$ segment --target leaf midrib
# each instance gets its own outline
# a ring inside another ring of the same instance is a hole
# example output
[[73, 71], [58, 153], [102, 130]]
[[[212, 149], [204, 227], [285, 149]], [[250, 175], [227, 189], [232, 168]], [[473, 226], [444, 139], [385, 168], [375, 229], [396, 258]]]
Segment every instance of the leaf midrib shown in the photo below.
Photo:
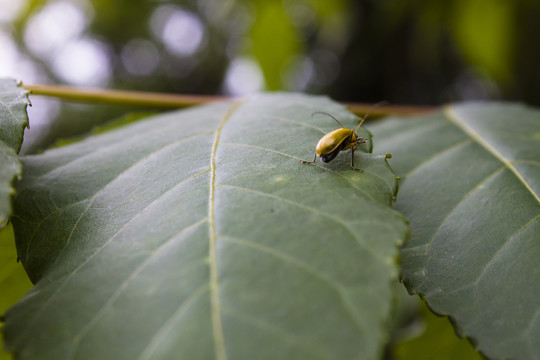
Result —
[[230, 119], [233, 114], [246, 100], [241, 100], [234, 103], [225, 114], [218, 126], [216, 130], [211, 152], [210, 169], [209, 195], [208, 214], [209, 238], [209, 256], [210, 278], [211, 310], [212, 329], [215, 346], [215, 355], [217, 360], [227, 360], [223, 327], [221, 319], [221, 306], [219, 296], [219, 280], [217, 264], [217, 253], [216, 249], [217, 239], [217, 234], [215, 222], [215, 203], [214, 199], [215, 193], [216, 163], [216, 155], [219, 142], [224, 125]]
[[483, 138], [480, 135], [480, 134], [471, 127], [461, 118], [457, 114], [454, 107], [448, 106], [443, 111], [448, 120], [467, 134], [475, 141], [491, 154], [504, 164], [507, 168], [511, 170], [517, 178], [525, 187], [540, 205], [540, 196], [536, 194], [528, 182], [524, 178], [514, 165], [512, 160], [506, 158]]
[[[427, 245], [427, 261], [423, 268], [424, 279], [418, 288], [421, 288], [427, 279], [427, 270], [431, 259], [430, 254], [430, 250], [435, 238], [441, 229], [458, 207], [466, 201], [474, 191], [480, 188], [481, 185], [506, 168], [513, 172], [518, 179], [540, 204], [540, 198], [534, 191], [513, 164], [518, 161], [505, 158], [502, 154], [481, 137], [479, 133], [466, 124], [464, 120], [459, 117], [455, 112], [455, 108], [451, 106], [447, 106], [443, 111], [447, 119], [470, 137], [470, 140], [474, 141], [499, 160], [503, 165], [479, 183], [462, 198], [452, 209], [441, 223]], [[462, 141], [442, 151], [429, 159], [431, 161], [441, 153], [444, 153], [452, 149], [469, 141]], [[427, 162], [428, 161], [424, 161], [408, 173], [407, 177]], [[497, 253], [501, 251], [505, 246], [503, 245]], [[518, 233], [522, 230], [521, 228]]]

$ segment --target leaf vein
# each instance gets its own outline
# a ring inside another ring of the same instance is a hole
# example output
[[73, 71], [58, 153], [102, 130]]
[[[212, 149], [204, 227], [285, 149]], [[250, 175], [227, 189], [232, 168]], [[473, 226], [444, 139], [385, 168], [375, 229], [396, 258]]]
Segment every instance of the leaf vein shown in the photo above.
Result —
[[[110, 148], [119, 144], [118, 142], [111, 145], [102, 147], [97, 151], [88, 153], [82, 156], [73, 158], [69, 161], [49, 170], [46, 172], [35, 178], [33, 182], [27, 184], [23, 187], [18, 189], [19, 194], [20, 193], [38, 182], [44, 177], [60, 169], [65, 168], [78, 161], [81, 161], [85, 159], [98, 153], [103, 153], [107, 156], [106, 154]], [[119, 174], [118, 176], [130, 169], [146, 160], [152, 156], [172, 146], [174, 146], [184, 141], [187, 141], [201, 136], [208, 135], [214, 132], [213, 130], [209, 131], [206, 131], [194, 134], [167, 144], [150, 152]]]
[[136, 268], [122, 283], [118, 288], [107, 300], [84, 327], [73, 337], [72, 344], [68, 358], [73, 358], [76, 351], [81, 341], [91, 330], [91, 329], [104, 315], [113, 302], [121, 296], [126, 290], [128, 286], [151, 262], [155, 258], [171, 245], [182, 239], [184, 235], [195, 229], [209, 220], [205, 218], [183, 228], [180, 232], [165, 241], [147, 257], [147, 259]]
[[540, 219], [540, 214], [537, 214], [524, 225], [508, 238], [486, 264], [478, 277], [474, 283], [477, 289], [481, 280], [485, 274], [488, 268], [492, 265], [495, 260], [511, 242], [519, 236], [526, 229]]
[[258, 251], [272, 256], [280, 260], [291, 264], [307, 273], [313, 277], [324, 283], [337, 293], [342, 303], [344, 308], [351, 316], [355, 325], [361, 332], [365, 334], [369, 333], [369, 329], [365, 328], [362, 323], [361, 318], [357, 313], [354, 306], [345, 294], [342, 285], [309, 265], [291, 256], [266, 246], [230, 236], [220, 235], [221, 238], [227, 241], [235, 243], [241, 246], [245, 246]]
[[[10, 106], [2, 101], [3, 102], [0, 102], [1, 105], [6, 108], [10, 115], [11, 115], [12, 119], [17, 120], [17, 117], [13, 111], [12, 112], [11, 106]], [[28, 105], [28, 103], [25, 104]]]
[[192, 305], [203, 295], [210, 290], [210, 285], [207, 283], [196, 289], [187, 299], [182, 302], [178, 308], [156, 333], [143, 350], [138, 358], [140, 360], [149, 359], [153, 359], [153, 354], [159, 347], [160, 343], [180, 320], [181, 318]]
[[323, 355], [325, 353], [324, 349], [316, 349], [316, 344], [308, 343], [295, 334], [282, 328], [277, 328], [273, 325], [253, 317], [229, 307], [224, 307], [223, 311], [230, 316], [233, 317], [258, 329], [270, 333], [275, 334], [288, 343], [296, 345], [302, 348], [318, 359], [335, 359], [327, 354]]
[[[32, 234], [27, 246], [27, 253], [33, 241], [36, 233], [46, 219], [57, 212], [65, 208], [85, 202], [89, 201], [88, 206], [83, 211], [75, 223], [69, 235], [63, 248], [51, 266], [55, 265], [69, 244], [74, 233], [80, 221], [84, 216], [98, 196], [101, 193], [116, 180], [131, 170], [147, 161], [152, 157], [164, 150], [177, 145], [186, 140], [209, 134], [210, 132], [203, 133], [199, 133], [193, 136], [180, 139], [179, 140], [168, 144], [147, 154], [111, 179], [99, 189], [90, 197], [59, 207], [54, 204], [55, 208], [52, 212], [46, 215], [38, 224]], [[196, 175], [197, 175], [210, 171], [206, 170]], [[187, 181], [192, 178], [189, 178], [184, 180]], [[50, 193], [48, 197], [52, 199]]]
[[512, 160], [511, 163], [515, 164], [520, 163], [527, 164], [536, 165], [540, 166], [540, 161], [529, 160], [519, 159], [515, 159], [517, 160]]
[[428, 269], [431, 259], [430, 253], [431, 249], [436, 237], [444, 226], [459, 207], [469, 199], [471, 195], [479, 189], [488, 181], [506, 168], [505, 166], [502, 166], [487, 176], [483, 179], [474, 187], [464, 195], [461, 199], [449, 212], [438, 227], [433, 235], [430, 239], [428, 243], [427, 252], [427, 260], [422, 272], [424, 275], [424, 279], [419, 286], [420, 289], [427, 279], [427, 275]]
[[447, 297], [455, 293], [470, 287], [473, 287], [475, 306], [478, 314], [480, 314], [479, 293], [479, 284], [484, 275], [495, 259], [499, 256], [506, 246], [521, 234], [524, 230], [535, 222], [540, 219], [540, 213], [530, 220], [513, 234], [509, 238], [498, 250], [490, 259], [485, 265], [476, 280], [452, 290], [447, 293]]
[[480, 136], [480, 134], [471, 127], [461, 118], [456, 114], [455, 108], [450, 107], [446, 107], [444, 112], [449, 120], [466, 133], [474, 140], [486, 149], [490, 153], [512, 171], [512, 172], [516, 177], [524, 186], [528, 190], [538, 203], [540, 203], [540, 199], [539, 195], [535, 193], [531, 186], [513, 164], [511, 160], [506, 158], [490, 144], [486, 140]]
[[188, 181], [198, 177], [199, 176], [210, 171], [210, 169], [207, 169], [196, 174], [182, 181], [155, 199], [136, 214], [128, 221], [114, 234], [107, 240], [95, 251], [76, 268], [64, 278], [63, 282], [61, 283], [46, 301], [42, 303], [37, 311], [33, 315], [31, 320], [27, 323], [26, 330], [21, 335], [22, 338], [33, 326], [38, 317], [55, 297], [64, 287], [71, 278], [86, 264], [107, 246], [124, 230], [149, 208], [161, 199], [167, 194]]
[[217, 128], [211, 150], [210, 171], [211, 172], [209, 186], [208, 208], [209, 230], [209, 260], [211, 305], [211, 314], [212, 328], [215, 345], [215, 355], [217, 360], [226, 360], [227, 358], [223, 327], [221, 319], [221, 306], [219, 296], [219, 279], [217, 261], [217, 235], [215, 218], [216, 158], [217, 150], [222, 131], [227, 121], [231, 118], [233, 114], [246, 100], [241, 100], [234, 103], [224, 115]]
[[[238, 143], [224, 142], [222, 145], [247, 147], [260, 150], [274, 153], [294, 159], [299, 160], [303, 160], [302, 158], [286, 153], [276, 150], [269, 148], [251, 144]], [[358, 186], [349, 178], [334, 170], [321, 166], [317, 164], [312, 165], [319, 168], [332, 173], [346, 180], [351, 186], [364, 194], [368, 199], [375, 201], [371, 194], [370, 194], [365, 190]], [[377, 177], [385, 181], [384, 179], [379, 176], [375, 174], [370, 174]]]
[[262, 114], [263, 117], [284, 122], [286, 122], [299, 125], [317, 130], [318, 131], [324, 135], [328, 132], [318, 127], [311, 124], [294, 120], [285, 118], [278, 116], [266, 114]]
[[[385, 137], [383, 138], [382, 134], [380, 134], [381, 138], [377, 144], [384, 143], [393, 143], [403, 138], [406, 138], [418, 135], [445, 125], [444, 120], [435, 120], [437, 121], [430, 120], [427, 126], [424, 122], [417, 124], [412, 128], [403, 132], [399, 132], [391, 136]], [[398, 121], [403, 122], [402, 119]]]
[[463, 146], [465, 146], [472, 142], [472, 140], [470, 139], [466, 139], [451, 145], [438, 151], [428, 158], [424, 160], [417, 165], [406, 174], [405, 173], [404, 179], [408, 178], [411, 174], [415, 172], [421, 168], [425, 165], [433, 161], [439, 157], [445, 154], [455, 150]]
[[357, 244], [374, 258], [382, 263], [386, 262], [379, 256], [369, 247], [367, 243], [363, 242], [356, 234], [344, 221], [339, 218], [325, 213], [315, 208], [304, 205], [297, 202], [274, 195], [267, 193], [243, 187], [233, 185], [219, 184], [218, 187], [228, 188], [246, 192], [251, 193], [258, 195], [267, 197], [290, 204], [305, 210], [327, 218], [328, 219], [340, 225], [351, 234]]

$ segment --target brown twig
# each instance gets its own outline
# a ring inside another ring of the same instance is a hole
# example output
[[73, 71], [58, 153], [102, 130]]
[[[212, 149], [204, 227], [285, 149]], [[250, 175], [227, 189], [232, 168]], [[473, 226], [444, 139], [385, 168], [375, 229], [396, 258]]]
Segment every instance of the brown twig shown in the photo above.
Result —
[[[215, 101], [233, 99], [229, 97], [223, 96], [191, 95], [131, 91], [99, 89], [79, 88], [56, 85], [26, 85], [22, 84], [20, 85], [34, 95], [50, 96], [80, 102], [93, 102], [107, 104], [161, 108], [180, 108], [203, 104]], [[373, 116], [396, 115], [408, 115], [419, 114], [434, 111], [435, 107], [421, 106], [386, 105], [373, 111]], [[371, 104], [351, 103], [344, 103], [350, 111], [358, 115], [364, 114], [371, 106]]]
[[[423, 114], [435, 111], [436, 107], [429, 106], [395, 105], [384, 105], [377, 108], [372, 111], [370, 116], [377, 117], [392, 115], [416, 115]], [[371, 108], [373, 104], [351, 103], [343, 103], [348, 107], [349, 111], [357, 115], [363, 115]]]

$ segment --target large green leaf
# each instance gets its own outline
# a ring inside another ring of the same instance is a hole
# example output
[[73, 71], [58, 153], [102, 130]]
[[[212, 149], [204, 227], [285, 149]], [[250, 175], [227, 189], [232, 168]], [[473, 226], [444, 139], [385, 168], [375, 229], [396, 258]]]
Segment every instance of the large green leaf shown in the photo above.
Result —
[[[16, 217], [14, 221], [19, 255], [36, 286], [6, 314], [6, 346], [21, 358], [131, 359], [135, 358], [238, 359], [372, 359], [379, 355], [388, 335], [384, 328], [392, 303], [392, 282], [397, 278], [397, 247], [409, 234], [403, 216], [390, 208], [398, 184], [384, 157], [360, 152], [356, 158], [363, 174], [349, 168], [350, 154], [342, 154], [329, 164], [301, 165], [300, 159], [311, 160], [318, 138], [338, 125], [329, 117], [309, 115], [319, 109], [341, 118], [350, 127], [358, 120], [342, 106], [320, 97], [284, 94], [259, 96], [235, 103], [221, 103], [149, 118], [117, 130], [90, 137], [78, 143], [24, 158], [25, 174], [16, 202]], [[361, 129], [363, 137], [369, 137], [368, 131]]]
[[0, 228], [6, 225], [12, 212], [11, 198], [14, 192], [13, 183], [15, 179], [20, 178], [22, 170], [21, 164], [17, 155], [22, 144], [24, 128], [28, 126], [28, 119], [25, 107], [29, 104], [26, 91], [18, 87], [16, 81], [9, 79], [0, 79]]
[[[18, 154], [22, 143], [24, 128], [28, 126], [28, 120], [26, 109], [28, 103], [27, 92], [18, 87], [16, 81], [9, 79], [0, 79], [0, 316], [21, 297], [29, 288], [29, 282], [20, 264], [16, 262], [15, 246], [11, 226], [5, 227], [12, 213], [12, 197], [15, 192], [13, 182], [21, 177], [22, 167]], [[12, 357], [3, 351], [2, 341], [0, 341], [0, 359], [6, 359]]]
[[370, 127], [377, 141], [377, 148], [394, 154], [393, 167], [405, 180], [401, 188], [397, 206], [410, 220], [413, 237], [402, 250], [403, 275], [404, 281], [409, 290], [426, 298], [434, 312], [451, 316], [459, 334], [468, 336], [482, 353], [492, 358], [511, 358], [520, 359], [535, 358], [540, 351], [540, 112], [521, 105], [472, 103], [446, 107], [443, 112], [416, 119], [392, 119]]

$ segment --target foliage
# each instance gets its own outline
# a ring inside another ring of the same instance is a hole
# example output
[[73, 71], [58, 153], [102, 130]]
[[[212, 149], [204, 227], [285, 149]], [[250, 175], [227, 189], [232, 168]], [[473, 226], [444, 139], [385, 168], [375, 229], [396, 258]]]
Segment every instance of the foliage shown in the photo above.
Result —
[[377, 138], [377, 146], [396, 154], [393, 164], [397, 172], [405, 178], [396, 207], [407, 216], [410, 221], [413, 237], [402, 250], [403, 279], [410, 292], [420, 294], [435, 312], [452, 318], [459, 335], [468, 337], [482, 353], [490, 358], [533, 358], [540, 353], [540, 316], [540, 268], [537, 260], [540, 255], [539, 237], [540, 231], [540, 112], [521, 105], [474, 103], [446, 107], [442, 112], [414, 120], [391, 119], [370, 128]]
[[[19, 186], [14, 223], [19, 256], [35, 286], [20, 302], [6, 313], [6, 347], [22, 358], [85, 358], [151, 358], [183, 353], [190, 358], [250, 358], [257, 352], [259, 358], [352, 358], [361, 352], [364, 358], [378, 357], [389, 338], [385, 326], [391, 311], [393, 284], [397, 278], [397, 247], [409, 234], [403, 217], [389, 207], [397, 190], [397, 179], [387, 164], [385, 155], [357, 154], [363, 174], [349, 168], [349, 157], [343, 156], [328, 165], [302, 165], [299, 160], [312, 157], [314, 147], [297, 140], [297, 134], [306, 133], [314, 139], [338, 126], [328, 117], [309, 117], [318, 108], [331, 112], [352, 128], [356, 119], [341, 106], [324, 99], [291, 94], [259, 96], [235, 103], [228, 102], [152, 117], [37, 155], [24, 157], [25, 177]], [[107, 345], [114, 333], [114, 341], [125, 346]]]
[[[124, 1], [26, 0], [5, 2], [0, 15], [0, 44], [3, 48], [0, 72], [27, 82], [51, 82], [152, 91], [209, 94], [239, 94], [252, 89], [324, 93], [344, 101], [438, 104], [465, 99], [517, 99], [538, 106], [540, 49], [537, 45], [539, 1], [467, 0], [400, 1], [344, 0], [271, 0], [260, 2], [241, 0], [140, 0]], [[499, 102], [450, 106], [426, 118], [394, 119], [367, 126], [374, 132], [377, 152], [394, 154], [390, 163], [401, 179], [401, 190], [395, 207], [410, 219], [413, 236], [402, 252], [402, 272], [409, 291], [422, 295], [434, 312], [449, 316], [459, 336], [466, 336], [486, 356], [494, 358], [517, 355], [526, 358], [539, 353], [538, 299], [538, 167], [540, 135], [537, 110]], [[11, 81], [0, 82], [0, 228], [10, 219], [16, 224], [18, 250], [37, 285], [10, 313], [30, 317], [25, 304], [38, 304], [48, 291], [55, 291], [63, 270], [70, 271], [99, 257], [84, 257], [96, 240], [121, 223], [122, 207], [116, 202], [92, 203], [83, 216], [76, 215], [91, 189], [141, 154], [140, 142], [159, 147], [159, 136], [183, 137], [169, 131], [190, 128], [197, 118], [211, 123], [226, 104], [154, 117], [122, 117], [142, 109], [41, 101], [31, 110], [32, 128], [21, 147], [28, 102], [26, 94]], [[251, 172], [276, 170], [271, 161], [285, 155], [284, 146], [299, 145], [290, 149], [286, 180], [304, 181], [292, 190], [306, 201], [320, 200], [320, 206], [343, 206], [337, 212], [344, 220], [353, 215], [370, 218], [371, 208], [365, 209], [343, 194], [358, 192], [340, 183], [340, 175], [363, 180], [376, 170], [385, 174], [378, 190], [369, 189], [388, 212], [389, 195], [397, 190], [384, 156], [361, 154], [365, 174], [351, 173], [347, 155], [342, 154], [327, 168], [298, 166], [297, 159], [311, 160], [314, 144], [322, 133], [307, 125], [322, 121], [318, 128], [327, 132], [335, 124], [305, 114], [290, 115], [297, 123], [283, 121], [276, 127], [266, 119], [251, 115], [260, 132], [251, 136], [275, 151], [259, 154], [256, 147], [243, 148], [227, 158], [231, 171], [247, 160]], [[380, 354], [386, 342], [386, 355], [405, 356], [417, 348], [437, 349], [456, 340], [445, 317], [437, 320], [448, 327], [443, 331], [429, 330], [417, 339], [398, 344], [403, 335], [410, 338], [410, 325], [420, 321], [415, 306], [386, 284], [400, 268], [390, 263], [372, 279], [365, 297], [381, 301], [373, 306], [376, 323], [366, 355]], [[79, 282], [91, 296], [64, 308], [79, 313], [114, 291], [122, 272], [136, 267], [126, 263], [138, 248], [129, 246], [114, 253], [114, 259], [92, 267], [88, 282]], [[182, 164], [182, 172], [197, 165], [209, 148], [197, 143], [193, 148], [180, 148], [182, 156], [137, 176], [155, 181], [142, 190], [126, 178], [115, 197], [124, 194], [126, 203], [148, 201], [149, 194], [178, 175], [173, 164]], [[13, 304], [31, 286], [16, 260], [10, 223], [0, 231], [0, 313]], [[41, 319], [44, 330], [29, 342], [38, 343], [50, 334], [69, 337], [75, 332], [57, 323], [63, 315], [71, 321], [71, 313], [60, 311], [61, 301], [54, 296], [49, 305], [56, 310]], [[166, 228], [196, 209], [192, 203], [169, 197], [190, 208], [173, 219], [157, 216], [151, 224], [167, 223], [159, 227], [141, 223], [136, 244], [153, 244]], [[317, 104], [317, 110], [334, 111], [353, 125], [352, 116], [325, 99], [303, 98], [299, 107]], [[317, 313], [316, 321], [338, 321], [331, 301], [317, 292], [316, 306], [331, 306]], [[302, 244], [303, 256], [324, 265], [318, 244]], [[363, 264], [335, 261], [336, 269], [360, 276]], [[266, 230], [262, 240], [296, 219], [292, 214]], [[281, 324], [293, 324], [295, 319], [283, 319], [283, 310], [263, 314]], [[305, 346], [295, 335], [266, 340]], [[95, 57], [67, 52], [81, 45], [93, 48]], [[316, 349], [300, 346], [301, 350], [319, 354], [332, 340], [324, 339]], [[334, 248], [336, 258], [355, 256], [346, 246]], [[290, 274], [276, 265], [265, 280]], [[39, 233], [46, 227], [53, 229], [40, 243], [29, 228]], [[239, 266], [251, 267], [268, 265], [248, 257]], [[383, 241], [388, 259], [394, 259], [395, 244]], [[121, 319], [139, 319], [146, 309], [136, 310]], [[97, 139], [110, 139], [120, 133], [116, 148]], [[114, 312], [118, 294], [102, 309]], [[19, 190], [18, 210], [13, 214], [12, 197]], [[296, 301], [306, 295], [300, 286], [293, 289]], [[275, 177], [262, 175], [253, 182], [265, 184]], [[271, 222], [277, 214], [270, 212], [259, 223]], [[272, 332], [276, 328], [254, 323], [262, 331]], [[58, 294], [77, 291], [68, 283]], [[389, 233], [370, 230], [369, 234], [386, 238]], [[41, 154], [51, 143], [62, 147]], [[245, 196], [240, 211], [251, 210]], [[318, 327], [309, 328], [311, 345]], [[248, 133], [238, 126], [235, 139]], [[336, 234], [340, 231], [328, 226], [325, 234]], [[265, 300], [283, 299], [272, 292]], [[99, 128], [114, 117], [122, 120]], [[126, 135], [132, 129], [140, 129], [144, 133]], [[269, 112], [283, 111], [274, 103]], [[91, 277], [105, 280], [94, 286]], [[390, 230], [402, 229], [396, 220]], [[432, 329], [432, 318], [426, 318], [427, 327]], [[253, 280], [253, 289], [265, 286]], [[265, 201], [254, 209], [267, 209]], [[402, 230], [395, 242], [406, 238]], [[44, 219], [40, 225], [25, 222]], [[152, 286], [166, 288], [157, 280]], [[149, 126], [162, 121], [162, 128]], [[192, 43], [191, 49], [177, 47]], [[300, 171], [312, 174], [302, 178]]]
[[[364, 173], [353, 172], [347, 152], [328, 164], [302, 165], [300, 159], [311, 159], [317, 138], [338, 126], [330, 118], [309, 114], [323, 110], [336, 116], [352, 128], [356, 119], [341, 106], [324, 98], [290, 94], [257, 95], [235, 102], [226, 102], [133, 120], [126, 119], [76, 142], [35, 155], [22, 157], [25, 175], [18, 187], [13, 218], [18, 253], [35, 287], [5, 314], [5, 346], [22, 357], [124, 358], [166, 356], [184, 351], [192, 358], [252, 358], [255, 352], [261, 358], [332, 358], [381, 357], [385, 346], [399, 358], [420, 350], [435, 351], [454, 342], [446, 320], [444, 330], [433, 329], [433, 320], [425, 319], [429, 330], [418, 339], [399, 343], [401, 337], [411, 337], [409, 323], [418, 321], [415, 308], [396, 288], [398, 246], [409, 236], [404, 218], [389, 207], [397, 193], [397, 181], [384, 156], [370, 154], [373, 142], [377, 151], [393, 153], [392, 166], [403, 179], [396, 207], [409, 218], [413, 236], [401, 252], [403, 277], [409, 291], [419, 293], [435, 312], [450, 317], [459, 336], [466, 336], [482, 354], [490, 358], [534, 358], [538, 351], [538, 249], [540, 112], [521, 105], [494, 103], [455, 104], [431, 115], [409, 119], [395, 118], [368, 125], [375, 137], [362, 127], [360, 135], [369, 140], [356, 155]], [[468, 345], [457, 350], [473, 356]]]
[[25, 91], [16, 87], [15, 82], [11, 80], [4, 80], [0, 79], [0, 109], [3, 115], [0, 130], [0, 229], [6, 224], [12, 212], [11, 205], [11, 197], [14, 191], [12, 185], [15, 179], [21, 177], [22, 169], [19, 159], [17, 155], [21, 146], [22, 142], [24, 128], [28, 126], [28, 118], [26, 114], [26, 108], [28, 104]]

